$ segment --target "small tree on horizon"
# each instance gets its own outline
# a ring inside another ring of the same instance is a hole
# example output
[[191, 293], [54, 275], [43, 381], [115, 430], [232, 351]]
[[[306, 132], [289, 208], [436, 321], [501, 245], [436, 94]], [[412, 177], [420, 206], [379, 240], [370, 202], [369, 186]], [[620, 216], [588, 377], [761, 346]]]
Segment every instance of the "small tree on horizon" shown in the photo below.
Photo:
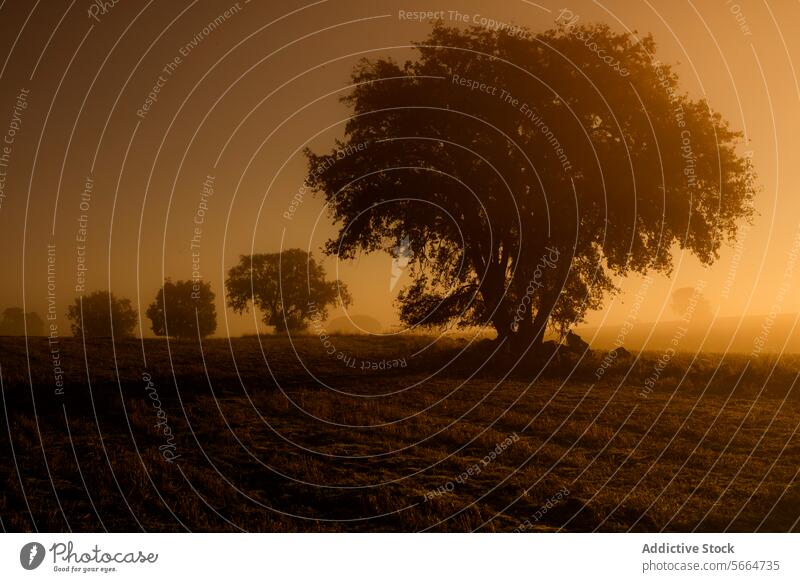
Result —
[[166, 279], [163, 286], [158, 292], [155, 299], [146, 312], [147, 317], [151, 320], [151, 328], [156, 336], [169, 336], [181, 339], [188, 339], [208, 336], [216, 330], [217, 324], [216, 318], [215, 295], [211, 290], [211, 286], [209, 282], [186, 280], [180, 280], [174, 283], [170, 279]]
[[277, 333], [303, 331], [312, 318], [327, 319], [327, 306], [337, 303], [347, 307], [352, 301], [345, 284], [338, 280], [325, 281], [326, 273], [310, 254], [300, 249], [290, 249], [279, 253], [241, 255], [239, 264], [230, 269], [226, 282], [227, 300], [235, 313], [242, 313], [250, 308], [251, 304], [262, 312], [262, 319], [265, 324], [274, 327]]
[[107, 337], [112, 336], [116, 338], [131, 337], [136, 326], [138, 313], [132, 306], [131, 301], [126, 298], [119, 298], [108, 291], [96, 291], [88, 295], [76, 298], [73, 304], [68, 307], [67, 316], [71, 323], [71, 331], [75, 337]]
[[0, 335], [9, 336], [39, 336], [44, 335], [44, 323], [39, 315], [35, 312], [31, 312], [25, 313], [23, 309], [18, 307], [9, 307], [4, 310], [0, 322]]

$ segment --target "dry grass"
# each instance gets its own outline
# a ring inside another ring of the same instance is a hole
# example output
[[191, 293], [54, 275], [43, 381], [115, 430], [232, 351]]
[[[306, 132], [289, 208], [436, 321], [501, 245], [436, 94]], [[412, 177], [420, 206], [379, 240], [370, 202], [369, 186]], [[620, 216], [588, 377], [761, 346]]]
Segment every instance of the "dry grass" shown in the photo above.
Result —
[[[538, 375], [536, 365], [526, 363], [505, 378], [510, 363], [499, 358], [476, 373], [491, 346], [482, 343], [446, 366], [466, 342], [451, 339], [424, 350], [427, 338], [331, 337], [336, 351], [329, 355], [313, 335], [291, 344], [284, 338], [213, 340], [203, 346], [145, 340], [146, 367], [139, 340], [94, 342], [85, 351], [75, 340], [60, 340], [66, 384], [63, 396], [55, 395], [47, 342], [15, 339], [0, 339], [3, 391], [0, 445], [4, 461], [0, 513], [4, 530], [147, 531], [219, 530], [298, 531], [511, 531], [527, 522], [526, 530], [613, 531], [786, 531], [798, 529], [798, 395], [793, 384], [800, 366], [796, 357], [750, 361], [740, 356], [676, 356], [666, 367], [648, 398], [639, 395], [658, 354], [616, 364], [593, 384], [603, 354], [564, 359]], [[145, 390], [144, 371], [151, 375], [180, 457], [170, 464], [158, 452], [166, 439], [156, 431], [156, 411]], [[360, 361], [402, 360], [406, 367], [361, 371]], [[494, 448], [512, 435], [519, 438], [484, 463]], [[542, 508], [563, 488], [570, 492], [542, 513]], [[352, 368], [336, 357], [340, 353], [356, 362]], [[480, 471], [457, 478], [476, 464]]]

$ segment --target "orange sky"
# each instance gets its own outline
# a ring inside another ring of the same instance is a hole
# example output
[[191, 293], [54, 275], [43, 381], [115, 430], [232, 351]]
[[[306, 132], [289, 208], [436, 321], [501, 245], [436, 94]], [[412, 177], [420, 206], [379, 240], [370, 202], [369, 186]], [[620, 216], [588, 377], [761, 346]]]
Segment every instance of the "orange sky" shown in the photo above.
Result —
[[[0, 158], [0, 239], [4, 277], [0, 306], [21, 305], [44, 314], [47, 308], [47, 244], [55, 244], [57, 306], [62, 334], [69, 331], [63, 312], [76, 295], [79, 276], [86, 276], [86, 291], [108, 288], [137, 302], [142, 313], [165, 277], [188, 279], [195, 264], [217, 293], [222, 316], [222, 281], [239, 254], [300, 246], [315, 251], [333, 231], [319, 200], [306, 195], [289, 221], [283, 217], [305, 177], [304, 145], [322, 151], [341, 135], [348, 111], [338, 100], [359, 57], [411, 58], [408, 42], [423, 39], [430, 25], [399, 18], [399, 11], [428, 10], [525, 25], [537, 30], [551, 27], [560, 9], [567, 7], [584, 22], [604, 21], [616, 28], [652, 32], [659, 46], [658, 58], [676, 66], [685, 89], [694, 97], [704, 97], [747, 137], [762, 189], [756, 203], [759, 214], [738, 248], [726, 248], [717, 264], [706, 272], [691, 255], [677, 255], [673, 277], [656, 277], [640, 306], [640, 320], [671, 319], [670, 298], [673, 290], [706, 281], [705, 297], [719, 315], [763, 314], [774, 305], [800, 224], [797, 195], [800, 178], [800, 90], [794, 64], [800, 61], [800, 6], [795, 2], [624, 2], [408, 2], [331, 0], [326, 2], [123, 1], [103, 12], [91, 1], [5, 2], [0, 10], [2, 68], [0, 130], [12, 142]], [[372, 315], [388, 326], [397, 322], [392, 300], [401, 285], [390, 291], [391, 259], [379, 254], [344, 263], [326, 258], [328, 273], [347, 282], [355, 300], [350, 312]], [[624, 321], [643, 281], [631, 278], [608, 308], [590, 316], [590, 324]], [[253, 317], [227, 314], [219, 319], [218, 335], [253, 332]], [[199, 262], [193, 263], [190, 245], [197, 219], [202, 219]], [[780, 304], [781, 312], [800, 312], [800, 294], [790, 292]], [[84, 255], [86, 272], [78, 272]], [[797, 289], [800, 277], [789, 276]]]

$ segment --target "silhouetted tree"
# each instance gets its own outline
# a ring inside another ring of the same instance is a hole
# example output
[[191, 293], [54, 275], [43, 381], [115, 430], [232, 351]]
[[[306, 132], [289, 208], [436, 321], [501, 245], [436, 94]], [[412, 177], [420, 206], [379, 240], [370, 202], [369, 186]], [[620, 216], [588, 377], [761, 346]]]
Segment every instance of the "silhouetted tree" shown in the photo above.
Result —
[[215, 295], [211, 290], [210, 283], [199, 281], [178, 281], [174, 283], [167, 279], [157, 294], [156, 299], [148, 308], [146, 314], [152, 323], [151, 328], [156, 335], [161, 336], [167, 335], [181, 339], [204, 337], [213, 333], [217, 328], [215, 303]]
[[20, 336], [26, 334], [26, 328], [28, 336], [39, 336], [44, 335], [44, 323], [38, 314], [34, 312], [25, 313], [22, 308], [14, 307], [4, 309], [0, 326], [0, 335], [13, 336]]
[[343, 100], [354, 110], [341, 141], [325, 156], [306, 150], [309, 166], [308, 184], [324, 195], [340, 233], [327, 243], [326, 252], [350, 259], [359, 251], [392, 251], [408, 240], [413, 250], [410, 285], [399, 296], [401, 319], [408, 324], [493, 324], [500, 336], [521, 347], [540, 344], [547, 323], [563, 333], [616, 290], [615, 279], [631, 273], [670, 272], [675, 248], [689, 250], [705, 265], [715, 261], [722, 243], [734, 240], [741, 219], [750, 220], [755, 189], [751, 163], [737, 151], [741, 136], [703, 101], [694, 101], [681, 92], [673, 69], [655, 59], [654, 39], [615, 32], [605, 25], [563, 26], [541, 33], [513, 34], [474, 27], [464, 30], [437, 24], [425, 42], [417, 44], [418, 60], [399, 64], [390, 59], [360, 62], [353, 74], [354, 89]]
[[711, 304], [708, 299], [704, 297], [702, 290], [692, 287], [682, 287], [673, 292], [671, 298], [670, 307], [674, 314], [681, 318], [689, 320], [702, 321], [706, 322], [713, 318], [713, 309]]
[[343, 305], [349, 305], [351, 300], [347, 287], [340, 280], [326, 281], [324, 270], [310, 254], [300, 249], [290, 249], [280, 253], [260, 254], [240, 257], [239, 264], [230, 269], [226, 282], [227, 298], [234, 311], [238, 313], [246, 311], [251, 303], [263, 313], [262, 318], [265, 324], [275, 327], [276, 332], [303, 330], [312, 318], [324, 320], [327, 316], [327, 306], [338, 302]]
[[133, 308], [129, 299], [123, 298], [117, 298], [114, 294], [107, 291], [96, 291], [88, 295], [76, 298], [73, 304], [68, 307], [67, 317], [71, 322], [71, 331], [75, 337], [106, 337], [112, 335], [112, 324], [113, 326], [113, 337], [120, 338], [132, 336], [137, 322], [137, 311]]

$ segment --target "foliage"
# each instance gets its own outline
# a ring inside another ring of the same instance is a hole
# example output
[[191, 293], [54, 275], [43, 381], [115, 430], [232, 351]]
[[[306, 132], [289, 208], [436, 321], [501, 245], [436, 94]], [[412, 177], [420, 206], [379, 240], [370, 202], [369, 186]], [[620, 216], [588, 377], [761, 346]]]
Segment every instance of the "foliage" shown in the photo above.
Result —
[[210, 283], [206, 282], [190, 280], [173, 282], [167, 279], [157, 294], [155, 300], [148, 308], [146, 314], [152, 323], [151, 328], [157, 336], [170, 336], [182, 339], [188, 339], [208, 336], [216, 330], [217, 325], [215, 303], [215, 295], [211, 290]]
[[235, 312], [242, 313], [252, 304], [261, 312], [264, 323], [275, 328], [277, 333], [303, 330], [312, 318], [323, 320], [327, 317], [327, 306], [338, 302], [345, 306], [350, 304], [351, 298], [346, 286], [340, 280], [326, 281], [325, 271], [310, 254], [300, 249], [290, 249], [280, 253], [241, 255], [239, 264], [230, 269], [226, 282], [227, 300]]
[[[322, 156], [307, 150], [310, 186], [322, 193], [340, 230], [325, 246], [328, 253], [351, 259], [357, 252], [392, 251], [405, 239], [413, 246], [412, 284], [399, 295], [401, 317], [407, 324], [492, 324], [500, 334], [525, 345], [541, 341], [546, 324], [564, 333], [616, 290], [616, 278], [652, 271], [670, 273], [676, 248], [691, 251], [704, 265], [714, 262], [722, 244], [734, 240], [740, 221], [751, 219], [755, 177], [749, 159], [736, 151], [742, 137], [703, 101], [692, 100], [682, 92], [672, 68], [656, 60], [654, 39], [615, 32], [605, 25], [562, 27], [527, 36], [479, 28], [459, 29], [437, 24], [426, 41], [417, 44], [418, 59], [400, 64], [388, 58], [361, 62], [352, 74], [354, 88], [344, 100], [354, 111], [333, 151]], [[544, 257], [558, 255], [555, 266], [541, 267]], [[584, 41], [591, 36], [591, 45], [612, 58], [603, 60]]]
[[68, 307], [67, 317], [71, 322], [71, 331], [75, 337], [109, 337], [122, 338], [132, 336], [137, 323], [138, 312], [133, 308], [129, 299], [125, 298], [117, 298], [114, 294], [107, 291], [96, 291], [88, 295], [76, 298], [73, 304]]
[[22, 308], [14, 307], [4, 309], [0, 323], [0, 335], [9, 336], [19, 336], [23, 335], [34, 336], [44, 335], [44, 323], [39, 315], [34, 312], [25, 313]]

